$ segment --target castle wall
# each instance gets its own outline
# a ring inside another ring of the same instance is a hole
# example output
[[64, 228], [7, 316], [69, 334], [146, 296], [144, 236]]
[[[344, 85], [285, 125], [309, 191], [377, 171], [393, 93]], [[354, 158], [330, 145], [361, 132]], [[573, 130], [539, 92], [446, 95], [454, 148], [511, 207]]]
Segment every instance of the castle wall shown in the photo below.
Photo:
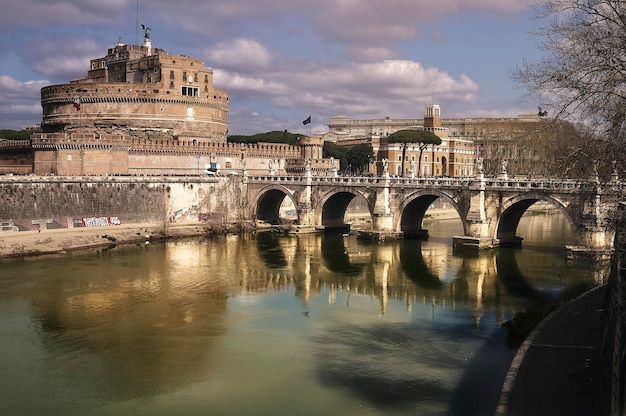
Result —
[[87, 177], [44, 177], [31, 176], [27, 177], [0, 177], [0, 199], [4, 202], [0, 206], [0, 232], [44, 228], [81, 227], [83, 218], [113, 218], [122, 223], [162, 223], [166, 221], [180, 221], [217, 218], [228, 221], [236, 221], [240, 218], [238, 198], [240, 182], [231, 178], [185, 178]]
[[[41, 126], [44, 132], [61, 132], [65, 130], [85, 126], [93, 126], [93, 130], [104, 134], [116, 131], [148, 138], [151, 134], [166, 133], [171, 139], [181, 135], [193, 136], [206, 141], [226, 141], [227, 129], [228, 95], [223, 91], [211, 88], [198, 97], [183, 96], [165, 91], [156, 85], [136, 84], [81, 84], [51, 85], [42, 89], [41, 96], [43, 115]], [[80, 110], [75, 109], [73, 103], [79, 96], [81, 100]]]
[[28, 174], [32, 172], [33, 159], [28, 140], [0, 140], [0, 174], [7, 174], [11, 173], [16, 174]]

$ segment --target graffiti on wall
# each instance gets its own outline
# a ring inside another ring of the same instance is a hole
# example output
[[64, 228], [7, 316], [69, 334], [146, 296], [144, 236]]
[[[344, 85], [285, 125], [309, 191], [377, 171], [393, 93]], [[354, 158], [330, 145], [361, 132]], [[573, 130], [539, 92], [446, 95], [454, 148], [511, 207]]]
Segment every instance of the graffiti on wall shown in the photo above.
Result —
[[84, 217], [81, 219], [84, 226], [86, 227], [90, 227], [111, 226], [120, 225], [121, 223], [120, 219], [116, 216], [109, 217], [107, 216], [101, 216], [99, 217]]

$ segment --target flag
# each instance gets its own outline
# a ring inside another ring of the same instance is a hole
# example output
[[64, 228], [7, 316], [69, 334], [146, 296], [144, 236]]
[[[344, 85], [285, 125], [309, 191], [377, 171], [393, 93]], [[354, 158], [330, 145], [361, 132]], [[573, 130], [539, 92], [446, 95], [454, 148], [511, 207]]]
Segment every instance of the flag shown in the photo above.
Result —
[[305, 125], [310, 124], [311, 122], [311, 116], [310, 116], [302, 122], [304, 126]]
[[80, 107], [82, 102], [79, 96], [73, 103], [73, 107], [78, 111], [80, 110]]

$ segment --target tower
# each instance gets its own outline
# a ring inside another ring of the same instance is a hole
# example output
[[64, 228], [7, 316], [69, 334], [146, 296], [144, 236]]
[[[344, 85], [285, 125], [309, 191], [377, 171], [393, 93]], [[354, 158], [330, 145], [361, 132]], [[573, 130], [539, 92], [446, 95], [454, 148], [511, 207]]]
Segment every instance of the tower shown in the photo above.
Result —
[[425, 107], [424, 123], [423, 121], [424, 128], [431, 128], [442, 127], [441, 115], [441, 111], [439, 105], [434, 104], [430, 104]]

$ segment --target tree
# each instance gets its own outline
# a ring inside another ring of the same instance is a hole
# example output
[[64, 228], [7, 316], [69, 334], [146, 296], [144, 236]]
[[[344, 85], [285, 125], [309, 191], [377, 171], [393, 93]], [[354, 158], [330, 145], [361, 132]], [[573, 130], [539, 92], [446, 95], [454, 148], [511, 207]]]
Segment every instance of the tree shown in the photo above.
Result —
[[0, 138], [12, 140], [27, 140], [30, 138], [31, 134], [35, 132], [39, 132], [39, 130], [35, 131], [27, 130], [22, 130], [18, 131], [14, 130], [2, 129], [4, 130], [0, 130]]
[[401, 171], [404, 176], [404, 163], [406, 156], [406, 149], [409, 144], [417, 144], [419, 149], [418, 172], [421, 172], [421, 163], [423, 151], [431, 144], [439, 145], [442, 141], [440, 137], [429, 131], [425, 130], [406, 129], [397, 131], [389, 135], [388, 139], [388, 143], [397, 143], [401, 145], [402, 151], [402, 167]]
[[300, 135], [290, 133], [286, 130], [282, 131], [274, 131], [247, 136], [241, 135], [234, 135], [228, 136], [227, 141], [234, 143], [242, 143], [253, 144], [261, 142], [266, 143], [285, 143], [291, 145], [297, 145]]
[[347, 166], [351, 166], [354, 170], [360, 173], [363, 173], [363, 171], [368, 165], [373, 154], [373, 148], [371, 143], [364, 143], [350, 147], [345, 153], [345, 157], [347, 162]]
[[340, 146], [333, 142], [328, 141], [324, 141], [323, 148], [323, 158], [333, 158], [339, 161], [340, 170], [344, 170], [348, 166], [348, 162], [346, 156], [347, 148]]
[[[585, 136], [592, 138], [578, 154], [582, 157], [592, 157], [598, 167], [611, 167], [611, 160], [620, 157], [614, 150], [623, 147], [626, 137], [626, 56], [624, 46], [626, 42], [626, 3], [622, 0], [546, 0], [535, 9], [536, 18], [549, 20], [547, 24], [539, 29], [536, 34], [540, 37], [538, 48], [547, 53], [539, 62], [531, 63], [524, 61], [522, 66], [513, 71], [512, 78], [528, 90], [527, 96], [536, 98], [543, 108], [548, 108], [554, 117], [579, 122]], [[581, 163], [582, 159], [572, 159], [573, 163]]]

